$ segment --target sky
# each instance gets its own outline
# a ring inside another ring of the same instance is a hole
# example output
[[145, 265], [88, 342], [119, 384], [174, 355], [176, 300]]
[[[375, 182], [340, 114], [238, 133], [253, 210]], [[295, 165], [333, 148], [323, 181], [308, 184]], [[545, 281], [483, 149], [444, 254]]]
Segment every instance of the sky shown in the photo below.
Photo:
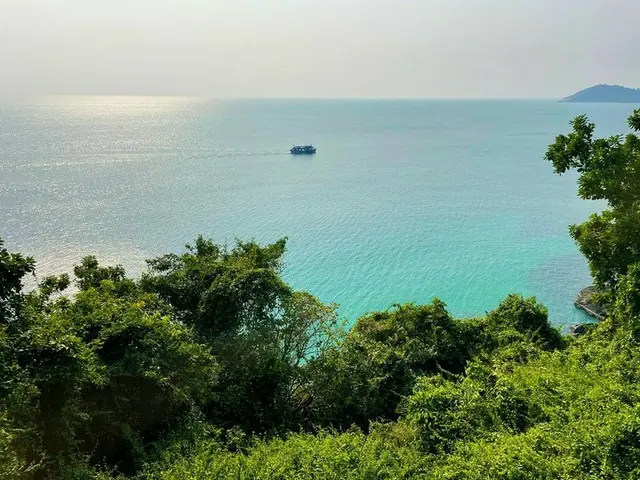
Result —
[[39, 94], [95, 94], [204, 96], [212, 98], [261, 97], [288, 98], [559, 98], [600, 82], [640, 87], [640, 27], [640, 0], [0, 0], [0, 98]]

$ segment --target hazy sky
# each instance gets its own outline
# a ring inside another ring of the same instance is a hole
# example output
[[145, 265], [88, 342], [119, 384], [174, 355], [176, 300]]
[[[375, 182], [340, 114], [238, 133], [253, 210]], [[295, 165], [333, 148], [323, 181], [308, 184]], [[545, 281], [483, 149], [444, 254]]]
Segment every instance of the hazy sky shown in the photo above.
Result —
[[0, 0], [0, 96], [47, 93], [74, 93], [200, 95], [212, 97], [560, 97], [596, 83], [613, 83], [640, 87], [640, 0], [38, 0]]

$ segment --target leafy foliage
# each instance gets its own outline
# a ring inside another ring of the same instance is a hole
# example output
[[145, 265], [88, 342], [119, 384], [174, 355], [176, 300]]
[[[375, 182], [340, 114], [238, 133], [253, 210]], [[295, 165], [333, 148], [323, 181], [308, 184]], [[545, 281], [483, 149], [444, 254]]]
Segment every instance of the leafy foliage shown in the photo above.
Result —
[[150, 271], [139, 281], [128, 278], [122, 267], [101, 266], [95, 257], [86, 257], [74, 270], [78, 291], [71, 298], [62, 294], [70, 284], [69, 276], [45, 277], [31, 293], [22, 293], [22, 277], [34, 270], [33, 260], [2, 251], [4, 323], [0, 325], [0, 427], [3, 433], [0, 454], [7, 456], [7, 476], [59, 477], [73, 465], [82, 470], [83, 462], [107, 466], [127, 475], [138, 471], [156, 448], [190, 422], [210, 422], [225, 428], [241, 427], [247, 432], [283, 431], [299, 425], [309, 402], [307, 363], [340, 340], [342, 330], [333, 305], [325, 305], [306, 292], [295, 292], [279, 278], [284, 240], [265, 247], [241, 242], [229, 250], [201, 237], [182, 255], [170, 255], [150, 261]]
[[253, 242], [240, 242], [232, 249], [227, 249], [199, 236], [194, 246], [187, 246], [187, 252], [181, 255], [171, 254], [149, 261], [150, 271], [142, 277], [141, 286], [155, 293], [172, 307], [175, 316], [199, 333], [202, 341], [208, 344], [222, 367], [218, 381], [212, 388], [212, 400], [206, 407], [206, 415], [217, 424], [228, 428], [239, 426], [251, 432], [261, 432], [293, 428], [301, 422], [301, 416], [310, 399], [304, 390], [307, 363], [333, 344], [340, 336], [340, 326], [333, 305], [325, 306], [308, 293], [294, 291], [280, 279], [285, 240], [263, 247]]
[[443, 372], [461, 372], [475, 345], [464, 341], [472, 336], [468, 334], [469, 324], [453, 320], [446, 310], [444, 304], [436, 299], [431, 305], [415, 306], [411, 304], [397, 307], [391, 311], [374, 313], [361, 318], [342, 342], [311, 362], [311, 413], [314, 423], [344, 428], [354, 424], [366, 429], [371, 420], [397, 419], [399, 403], [410, 393], [417, 376], [421, 374]]
[[375, 425], [367, 436], [355, 428], [340, 434], [329, 431], [322, 431], [315, 434], [292, 434], [283, 439], [274, 439], [268, 442], [256, 441], [242, 453], [231, 453], [218, 443], [209, 442], [198, 445], [193, 453], [185, 457], [173, 458], [168, 462], [153, 469], [148, 476], [158, 480], [174, 480], [192, 478], [236, 479], [240, 478], [289, 479], [293, 478], [310, 479], [379, 479], [424, 478], [428, 462], [413, 445], [413, 433], [400, 425]]
[[[167, 480], [188, 478], [373, 479], [631, 479], [640, 478], [640, 355], [639, 142], [636, 135], [593, 140], [594, 126], [582, 116], [573, 121], [574, 133], [559, 136], [546, 154], [558, 173], [578, 169], [581, 197], [607, 200], [610, 208], [570, 231], [589, 260], [596, 284], [608, 292], [608, 318], [577, 338], [565, 338], [550, 325], [546, 308], [534, 299], [511, 294], [482, 318], [453, 319], [439, 299], [427, 305], [400, 305], [364, 316], [346, 333], [332, 305], [325, 305], [307, 292], [296, 292], [280, 278], [285, 239], [265, 246], [243, 241], [229, 248], [200, 237], [181, 254], [170, 254], [149, 261], [149, 269], [139, 280], [128, 278], [121, 266], [101, 266], [95, 257], [86, 257], [74, 270], [77, 293], [64, 295], [72, 280], [67, 274], [43, 278], [32, 292], [22, 292], [24, 277], [36, 269], [33, 259], [0, 248], [0, 479], [91, 479], [128, 478]], [[632, 130], [640, 132], [640, 110], [629, 121]]]
[[[549, 326], [546, 309], [534, 300], [512, 295], [483, 319], [453, 320], [440, 300], [424, 306], [407, 305], [363, 316], [348, 334], [344, 334], [333, 305], [324, 305], [308, 293], [293, 291], [279, 278], [284, 242], [262, 247], [254, 243], [239, 243], [231, 250], [201, 238], [182, 255], [172, 254], [150, 261], [150, 269], [139, 282], [128, 278], [121, 267], [102, 267], [94, 257], [86, 257], [74, 270], [78, 291], [72, 298], [60, 294], [71, 284], [68, 276], [47, 277], [28, 295], [14, 289], [20, 319], [3, 330], [0, 354], [3, 377], [2, 403], [5, 461], [7, 476], [88, 478], [96, 474], [88, 465], [103, 466], [131, 475], [155, 459], [147, 474], [163, 478], [190, 474], [266, 476], [345, 476], [353, 478], [413, 476], [425, 474], [438, 464], [430, 455], [454, 453], [458, 444], [492, 434], [518, 434], [537, 421], [525, 396], [503, 379], [490, 363], [524, 363], [565, 345], [558, 332]], [[323, 426], [335, 429], [295, 435], [286, 432]], [[261, 441], [251, 433], [269, 434]], [[370, 425], [378, 420], [399, 422]]]
[[0, 237], [0, 323], [5, 324], [11, 321], [15, 321], [21, 304], [22, 296], [22, 280], [26, 275], [35, 271], [35, 261], [30, 257], [25, 257], [21, 254], [17, 253], [11, 253], [3, 246], [4, 242]]
[[553, 163], [556, 173], [561, 174], [574, 169], [580, 174], [578, 182], [579, 188], [578, 193], [582, 198], [594, 200], [605, 200], [610, 208], [599, 214], [593, 214], [584, 224], [571, 226], [570, 232], [589, 262], [594, 281], [600, 289], [615, 288], [620, 277], [625, 274], [630, 264], [640, 261], [640, 169], [640, 138], [637, 134], [640, 130], [640, 110], [636, 110], [629, 118], [628, 122], [632, 132], [624, 137], [617, 135], [607, 138], [594, 139], [595, 125], [587, 120], [586, 116], [579, 116], [572, 121], [573, 131], [567, 135], [559, 135], [547, 151], [546, 158]]
[[[107, 275], [92, 284], [84, 283], [83, 288], [72, 300], [66, 297], [51, 298], [52, 292], [67, 287], [68, 277], [50, 277], [41, 283], [40, 289], [22, 297], [21, 319], [15, 328], [5, 329], [1, 350], [3, 380], [0, 401], [12, 444], [22, 469], [38, 476], [57, 471], [65, 461], [80, 453], [87, 455], [97, 463], [105, 461], [130, 472], [141, 465], [141, 445], [158, 438], [196, 405], [204, 403], [209, 395], [208, 386], [215, 381], [216, 365], [207, 348], [198, 343], [187, 327], [156, 310], [159, 299], [136, 289], [132, 281]], [[101, 278], [102, 272], [98, 264], [92, 261], [93, 278]]]
[[202, 335], [214, 340], [226, 334], [242, 333], [271, 326], [292, 291], [280, 278], [281, 258], [285, 250], [285, 239], [264, 248], [253, 242], [246, 243], [240, 242], [230, 251], [200, 236], [194, 246], [187, 245], [187, 252], [181, 255], [170, 254], [148, 261], [151, 271], [143, 276], [142, 285], [145, 290], [154, 292], [173, 307], [176, 313], [187, 322], [195, 326]]

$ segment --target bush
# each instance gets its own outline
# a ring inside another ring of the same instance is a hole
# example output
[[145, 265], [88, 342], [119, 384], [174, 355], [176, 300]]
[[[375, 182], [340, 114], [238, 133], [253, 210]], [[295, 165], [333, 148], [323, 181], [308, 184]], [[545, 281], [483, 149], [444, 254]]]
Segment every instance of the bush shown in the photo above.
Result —
[[195, 478], [236, 479], [240, 478], [287, 479], [372, 479], [428, 478], [425, 474], [428, 462], [413, 446], [413, 436], [401, 425], [375, 425], [367, 436], [357, 429], [340, 434], [322, 430], [315, 435], [307, 434], [290, 434], [286, 438], [267, 441], [256, 440], [244, 453], [231, 453], [215, 442], [199, 444], [193, 455], [172, 462], [168, 465], [157, 466], [148, 473], [148, 478], [164, 480]]

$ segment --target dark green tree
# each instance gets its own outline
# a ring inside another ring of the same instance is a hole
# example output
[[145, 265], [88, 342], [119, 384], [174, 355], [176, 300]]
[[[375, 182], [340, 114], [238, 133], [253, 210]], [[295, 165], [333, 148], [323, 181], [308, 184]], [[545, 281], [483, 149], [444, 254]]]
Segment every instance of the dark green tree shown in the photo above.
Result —
[[213, 388], [213, 398], [207, 409], [208, 418], [217, 424], [227, 427], [239, 426], [249, 431], [261, 432], [296, 426], [309, 399], [305, 391], [307, 362], [334, 343], [341, 329], [333, 306], [326, 306], [307, 293], [295, 292], [280, 278], [286, 243], [284, 239], [263, 247], [254, 242], [239, 242], [230, 249], [199, 236], [194, 245], [181, 255], [171, 254], [148, 261], [150, 268], [141, 281], [142, 288], [156, 294], [171, 306], [176, 317], [194, 329], [210, 347], [221, 366], [218, 382]]
[[35, 271], [35, 261], [30, 257], [26, 257], [19, 253], [10, 253], [4, 246], [4, 241], [0, 237], [0, 324], [5, 324], [16, 318], [23, 299], [22, 292], [23, 284], [23, 280], [25, 276]]
[[509, 347], [516, 343], [530, 344], [546, 350], [552, 350], [562, 347], [564, 343], [560, 331], [549, 323], [547, 308], [538, 302], [535, 297], [526, 298], [517, 294], [510, 294], [501, 302], [497, 308], [487, 314], [485, 334], [482, 340], [484, 351], [489, 353], [502, 348]]
[[418, 375], [443, 374], [448, 376], [463, 372], [467, 361], [476, 347], [480, 325], [476, 322], [462, 322], [454, 320], [447, 311], [443, 302], [436, 300], [431, 304], [420, 306], [409, 304], [397, 307], [390, 311], [373, 313], [360, 318], [342, 343], [327, 351], [311, 363], [312, 383], [311, 415], [315, 423], [345, 428], [354, 424], [367, 429], [370, 422], [381, 419], [396, 419], [398, 415], [398, 406], [411, 391]]
[[[62, 478], [64, 466], [83, 458], [90, 458], [93, 463], [110, 465], [123, 472], [132, 473], [143, 464], [147, 444], [164, 437], [194, 411], [208, 402], [217, 373], [217, 365], [206, 346], [200, 344], [187, 326], [167, 315], [168, 309], [154, 294], [144, 293], [123, 273], [115, 276], [102, 273], [115, 271], [110, 267], [101, 267], [96, 261], [84, 262], [77, 282], [82, 285], [89, 266], [94, 280], [72, 298], [57, 295], [69, 285], [69, 276], [45, 277], [34, 291], [24, 295], [20, 290], [19, 272], [32, 271], [31, 263], [21, 256], [4, 252], [3, 261], [17, 268], [5, 268], [10, 274], [3, 279], [3, 285], [9, 285], [9, 300], [21, 308], [11, 307], [11, 322], [0, 325], [0, 430], [4, 436], [0, 444], [0, 460], [7, 450], [12, 452], [8, 478]], [[5, 473], [0, 466], [0, 478]]]
[[285, 239], [264, 247], [254, 242], [240, 242], [230, 250], [216, 244], [200, 235], [193, 246], [187, 244], [187, 252], [180, 255], [170, 254], [148, 261], [150, 269], [142, 278], [142, 285], [146, 290], [156, 293], [171, 305], [177, 314], [209, 340], [214, 340], [226, 334], [233, 335], [271, 325], [280, 313], [284, 302], [292, 293], [290, 287], [283, 282], [279, 275], [282, 267], [282, 256], [285, 250]]
[[552, 162], [556, 173], [561, 174], [571, 170], [579, 172], [579, 195], [584, 199], [605, 200], [609, 208], [598, 214], [593, 214], [585, 223], [570, 226], [570, 232], [588, 261], [596, 285], [602, 290], [614, 289], [631, 264], [640, 261], [640, 139], [637, 134], [640, 130], [640, 110], [635, 110], [627, 122], [632, 132], [625, 136], [615, 135], [608, 138], [594, 139], [595, 125], [587, 120], [585, 115], [577, 117], [571, 122], [573, 131], [567, 135], [559, 135], [546, 153], [546, 159]]

